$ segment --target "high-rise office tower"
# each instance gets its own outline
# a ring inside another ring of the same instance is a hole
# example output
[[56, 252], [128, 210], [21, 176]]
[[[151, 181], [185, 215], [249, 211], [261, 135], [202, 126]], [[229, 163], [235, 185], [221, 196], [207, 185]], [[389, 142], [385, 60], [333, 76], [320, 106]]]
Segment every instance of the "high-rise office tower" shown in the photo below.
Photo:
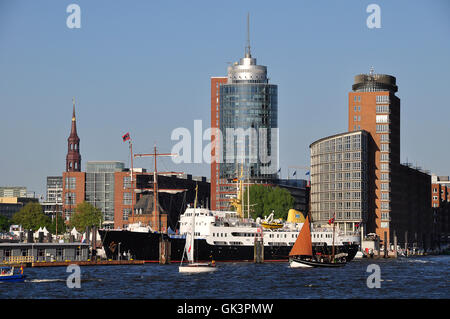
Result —
[[236, 195], [237, 184], [234, 180], [239, 177], [247, 183], [253, 183], [272, 184], [277, 177], [278, 161], [277, 85], [269, 84], [266, 66], [258, 65], [251, 53], [249, 35], [244, 57], [228, 67], [228, 77], [211, 77], [211, 118], [212, 138], [211, 187], [211, 208], [217, 210], [224, 210], [229, 208], [230, 199]]
[[349, 93], [348, 124], [349, 131], [366, 130], [371, 134], [369, 154], [374, 157], [373, 179], [369, 187], [369, 203], [374, 205], [374, 214], [368, 216], [367, 229], [373, 229], [383, 240], [386, 231], [389, 239], [389, 231], [391, 219], [391, 212], [400, 210], [399, 192], [401, 192], [400, 179], [400, 100], [395, 94], [398, 89], [395, 76], [380, 74], [374, 74], [372, 68], [369, 74], [361, 74], [355, 76], [352, 92]]

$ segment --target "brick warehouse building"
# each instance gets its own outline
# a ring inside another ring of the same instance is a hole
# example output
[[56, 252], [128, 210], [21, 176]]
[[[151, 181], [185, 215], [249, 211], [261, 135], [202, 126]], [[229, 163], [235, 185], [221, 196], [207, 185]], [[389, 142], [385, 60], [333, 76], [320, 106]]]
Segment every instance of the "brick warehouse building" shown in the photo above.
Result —
[[432, 199], [433, 213], [435, 229], [435, 233], [437, 234], [437, 239], [439, 244], [446, 243], [450, 243], [450, 181], [449, 176], [440, 176], [432, 175], [431, 193]]
[[[362, 74], [355, 76], [354, 83], [348, 97], [348, 132], [358, 132], [363, 131], [368, 133], [367, 145], [366, 177], [363, 181], [357, 171], [349, 166], [347, 172], [343, 172], [342, 176], [349, 176], [351, 180], [356, 173], [357, 180], [349, 182], [366, 183], [367, 199], [366, 198], [367, 215], [362, 214], [362, 225], [365, 229], [363, 236], [373, 232], [383, 241], [386, 233], [388, 248], [393, 242], [393, 236], [396, 235], [399, 244], [407, 243], [426, 248], [434, 248], [440, 236], [440, 230], [445, 219], [443, 212], [432, 212], [431, 177], [428, 172], [416, 167], [400, 163], [400, 100], [395, 94], [398, 89], [395, 76], [380, 74], [374, 74], [372, 69], [369, 74]], [[351, 208], [354, 203], [350, 197], [345, 198], [345, 191], [341, 194], [333, 194], [332, 190], [326, 187], [324, 194], [317, 193], [319, 189], [323, 189], [323, 183], [330, 185], [328, 180], [321, 180], [324, 170], [330, 170], [330, 165], [323, 165], [315, 159], [313, 164], [313, 151], [311, 157], [312, 165], [318, 163], [324, 167], [321, 171], [311, 169], [311, 178], [312, 210], [316, 222], [323, 222], [333, 211], [345, 217], [346, 211], [342, 213], [335, 207], [344, 207]], [[335, 136], [340, 137], [344, 133], [319, 140], [311, 145], [322, 143], [326, 146], [331, 148], [328, 153], [337, 153], [337, 146], [330, 144]], [[326, 208], [325, 198], [333, 198]], [[336, 179], [338, 174], [333, 174], [327, 177]], [[353, 213], [347, 209], [350, 218]], [[335, 198], [342, 198], [341, 203]], [[322, 154], [321, 156], [334, 156]]]
[[388, 243], [392, 243], [394, 231], [400, 243], [412, 238], [425, 246], [430, 247], [434, 237], [432, 222], [431, 198], [430, 194], [431, 184], [431, 176], [426, 172], [418, 168], [414, 168], [400, 163], [400, 100], [395, 94], [398, 90], [395, 77], [382, 74], [374, 74], [372, 69], [369, 74], [356, 75], [348, 101], [348, 131], [364, 129], [369, 132], [373, 141], [371, 150], [374, 161], [374, 192], [368, 197], [374, 204], [373, 216], [375, 223], [373, 228], [366, 230], [376, 233], [382, 240], [386, 231]]

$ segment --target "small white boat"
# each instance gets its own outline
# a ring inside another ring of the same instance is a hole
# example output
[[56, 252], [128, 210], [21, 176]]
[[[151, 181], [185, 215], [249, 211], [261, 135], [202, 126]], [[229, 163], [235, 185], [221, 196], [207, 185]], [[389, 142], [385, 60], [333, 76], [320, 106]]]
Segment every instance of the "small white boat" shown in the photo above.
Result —
[[[189, 227], [189, 230], [186, 235], [186, 242], [181, 263], [179, 267], [179, 273], [197, 273], [212, 272], [218, 269], [217, 268], [215, 262], [213, 261], [209, 263], [204, 263], [194, 262], [194, 252], [195, 248], [194, 245], [195, 223], [195, 212], [197, 200], [197, 196], [198, 186], [196, 186], [196, 195], [194, 203], [194, 210], [192, 214], [192, 218], [191, 223]], [[185, 253], [188, 260], [187, 264], [183, 265], [183, 260]]]
[[357, 259], [359, 259], [364, 258], [364, 253], [361, 251], [357, 251], [357, 252], [354, 258]]
[[186, 265], [182, 266], [180, 264], [179, 268], [179, 272], [182, 273], [196, 273], [211, 272], [216, 270], [215, 263], [211, 262], [213, 263], [190, 263]]

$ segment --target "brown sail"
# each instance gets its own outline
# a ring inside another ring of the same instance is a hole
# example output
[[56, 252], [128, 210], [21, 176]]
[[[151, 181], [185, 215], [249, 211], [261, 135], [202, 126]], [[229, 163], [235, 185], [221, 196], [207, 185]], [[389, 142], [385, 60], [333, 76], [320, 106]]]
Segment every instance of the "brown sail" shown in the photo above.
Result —
[[312, 245], [310, 228], [309, 217], [308, 215], [301, 229], [296, 241], [289, 254], [289, 256], [296, 256], [301, 255], [308, 256], [312, 256]]

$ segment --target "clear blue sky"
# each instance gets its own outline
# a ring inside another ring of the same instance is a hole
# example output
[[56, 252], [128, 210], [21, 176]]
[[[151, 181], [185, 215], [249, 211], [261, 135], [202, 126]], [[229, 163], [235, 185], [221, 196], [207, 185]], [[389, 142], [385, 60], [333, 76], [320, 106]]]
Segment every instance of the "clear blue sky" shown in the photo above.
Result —
[[[210, 124], [210, 76], [225, 76], [227, 62], [236, 61], [243, 56], [246, 36], [246, 14], [250, 11], [252, 52], [260, 64], [268, 66], [270, 82], [278, 85], [279, 102], [280, 160], [283, 177], [287, 176], [288, 166], [309, 166], [309, 144], [318, 139], [347, 130], [347, 98], [355, 74], [367, 73], [372, 65], [376, 72], [396, 76], [399, 89], [397, 94], [401, 99], [401, 160], [411, 162], [440, 175], [450, 175], [450, 76], [450, 1], [360, 1], [86, 1], [42, 1], [0, 0], [0, 186], [22, 185], [39, 194], [44, 194], [47, 175], [60, 175], [64, 170], [72, 108], [72, 97], [76, 96], [78, 133], [81, 140], [82, 170], [88, 160], [120, 160], [129, 165], [128, 145], [120, 140], [123, 133], [130, 132], [136, 152], [150, 152], [155, 142], [161, 151], [170, 151], [176, 142], [170, 140], [171, 131], [179, 126], [193, 130], [194, 120], [202, 119], [205, 130]], [[176, 165], [167, 159], [160, 162], [161, 168], [209, 176], [209, 164]], [[377, 3], [381, 9], [381, 29], [369, 29], [366, 25], [367, 5]], [[66, 8], [71, 2], [81, 6], [81, 29], [68, 29]], [[151, 158], [137, 160], [135, 166], [152, 168]]]

